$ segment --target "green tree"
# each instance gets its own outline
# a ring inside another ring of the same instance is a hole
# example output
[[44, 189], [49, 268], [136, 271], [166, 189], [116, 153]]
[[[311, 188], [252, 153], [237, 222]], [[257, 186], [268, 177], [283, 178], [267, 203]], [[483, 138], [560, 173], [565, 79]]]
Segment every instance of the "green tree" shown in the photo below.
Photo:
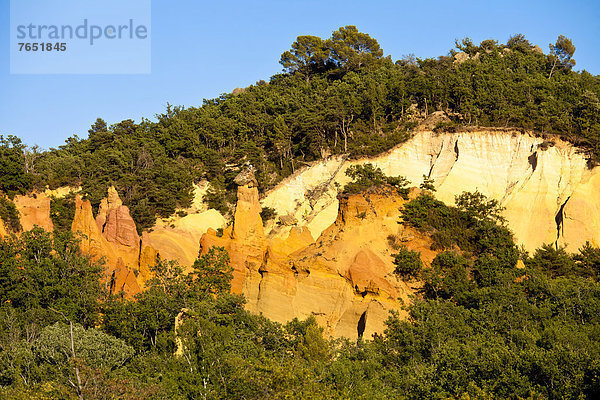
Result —
[[328, 62], [329, 56], [329, 51], [320, 37], [306, 35], [304, 36], [298, 36], [295, 42], [292, 44], [291, 49], [285, 52], [281, 55], [280, 64], [284, 67], [284, 71], [291, 73], [299, 73], [305, 77], [306, 83], [309, 83], [311, 75], [324, 70]]
[[[83, 360], [88, 366], [99, 369], [112, 369], [124, 365], [134, 354], [133, 348], [122, 341], [94, 328], [85, 329], [80, 325], [74, 324], [73, 331], [74, 350], [77, 358]], [[37, 339], [34, 348], [41, 362], [57, 365], [67, 365], [72, 358], [70, 328], [67, 324], [57, 322], [44, 328]]]
[[455, 197], [455, 202], [458, 209], [465, 212], [469, 216], [481, 221], [488, 220], [497, 223], [502, 223], [506, 220], [501, 214], [504, 209], [499, 204], [498, 200], [494, 199], [489, 199], [477, 190], [474, 192], [463, 192], [462, 194]]
[[435, 185], [435, 181], [427, 176], [423, 174], [423, 182], [419, 185], [420, 189], [432, 192], [436, 191]]
[[578, 253], [573, 255], [573, 260], [578, 264], [579, 270], [583, 273], [588, 273], [593, 276], [600, 277], [600, 248], [592, 246], [588, 241], [580, 248]]
[[555, 43], [549, 45], [551, 53], [550, 58], [552, 65], [549, 75], [550, 79], [556, 68], [559, 67], [567, 69], [571, 69], [576, 63], [572, 58], [576, 49], [571, 40], [563, 35], [560, 35]]
[[211, 247], [206, 254], [201, 255], [193, 264], [194, 288], [201, 296], [224, 294], [230, 291], [231, 287], [231, 281], [233, 278], [233, 269], [229, 264], [230, 259], [225, 249], [221, 247]]
[[383, 51], [376, 39], [365, 33], [359, 32], [356, 26], [348, 25], [333, 32], [331, 39], [326, 41], [326, 45], [331, 51], [331, 58], [337, 67], [347, 71], [357, 71], [363, 68], [376, 67], [383, 56]]
[[395, 177], [389, 177], [385, 175], [379, 167], [375, 167], [372, 163], [367, 163], [363, 165], [352, 165], [346, 169], [346, 175], [353, 179], [353, 181], [347, 184], [342, 191], [347, 194], [353, 194], [360, 193], [372, 188], [381, 187], [387, 185], [396, 189], [399, 194], [406, 198], [408, 194], [408, 186], [410, 183], [406, 178], [401, 176]]
[[551, 244], [546, 244], [536, 250], [532, 258], [526, 261], [528, 266], [539, 269], [548, 273], [549, 275], [554, 277], [583, 273], [587, 272], [589, 274], [594, 272], [592, 271], [580, 271], [580, 269], [571, 256], [566, 251], [564, 247], [557, 247]]
[[420, 256], [420, 252], [412, 250], [408, 250], [405, 246], [401, 246], [397, 253], [392, 255], [394, 258], [393, 262], [395, 266], [394, 273], [401, 277], [418, 278], [422, 269], [423, 265]]
[[34, 324], [56, 321], [59, 317], [48, 308], [52, 307], [64, 313], [68, 318], [85, 326], [93, 326], [99, 321], [99, 300], [104, 297], [104, 290], [101, 283], [101, 277], [104, 269], [102, 265], [81, 254], [78, 242], [71, 232], [57, 233], [49, 233], [40, 228], [35, 228], [17, 237], [12, 237], [0, 242], [0, 299], [2, 303], [9, 302], [16, 309], [24, 313], [29, 313], [34, 320]]
[[15, 204], [8, 199], [4, 197], [0, 197], [0, 218], [4, 225], [8, 230], [10, 232], [17, 233], [21, 231], [22, 227], [20, 221], [19, 213], [16, 208]]
[[25, 171], [25, 146], [20, 139], [14, 136], [10, 135], [6, 137], [0, 135], [0, 191], [12, 197], [16, 194], [22, 194], [31, 189], [33, 181], [33, 176]]
[[523, 34], [516, 34], [511, 36], [507, 42], [507, 47], [512, 50], [517, 50], [523, 52], [530, 51], [533, 47]]

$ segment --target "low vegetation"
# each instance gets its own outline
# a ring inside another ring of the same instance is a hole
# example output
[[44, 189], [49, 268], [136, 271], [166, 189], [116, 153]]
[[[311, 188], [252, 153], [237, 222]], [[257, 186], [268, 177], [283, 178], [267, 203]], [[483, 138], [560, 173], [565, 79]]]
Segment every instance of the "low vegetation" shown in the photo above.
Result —
[[21, 231], [22, 227], [20, 222], [19, 213], [14, 203], [6, 198], [4, 197], [0, 197], [0, 218], [1, 218], [6, 230], [10, 232], [16, 233]]
[[394, 273], [404, 278], [415, 278], [419, 277], [423, 266], [420, 256], [420, 252], [409, 250], [404, 246], [400, 246], [397, 253], [393, 254], [395, 267]]
[[75, 195], [71, 193], [63, 197], [52, 197], [50, 204], [50, 216], [55, 231], [65, 232], [71, 230], [71, 226], [75, 215]]
[[363, 165], [354, 165], [349, 167], [346, 171], [346, 175], [352, 178], [352, 182], [346, 184], [342, 193], [347, 195], [361, 193], [375, 188], [390, 187], [394, 189], [406, 199], [408, 195], [409, 187], [410, 182], [405, 178], [401, 176], [395, 177], [389, 177], [384, 174], [381, 169], [370, 163], [367, 163]]

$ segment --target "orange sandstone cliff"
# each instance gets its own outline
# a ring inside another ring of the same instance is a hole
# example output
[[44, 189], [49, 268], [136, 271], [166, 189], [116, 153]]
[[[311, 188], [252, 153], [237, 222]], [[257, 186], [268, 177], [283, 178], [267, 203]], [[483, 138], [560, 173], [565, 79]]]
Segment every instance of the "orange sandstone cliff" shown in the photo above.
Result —
[[183, 267], [189, 267], [197, 257], [200, 248], [199, 241], [202, 234], [211, 226], [220, 227], [225, 219], [214, 210], [208, 210], [183, 217], [176, 221], [177, 225], [166, 225], [158, 223], [150, 232], [145, 231], [139, 236], [135, 223], [130, 214], [128, 207], [123, 204], [115, 188], [110, 186], [106, 198], [101, 200], [97, 214], [94, 218], [91, 204], [77, 196], [75, 203], [75, 215], [72, 225], [72, 231], [81, 235], [81, 249], [97, 259], [104, 258], [106, 269], [106, 284], [112, 293], [124, 292], [125, 296], [130, 298], [143, 289], [146, 281], [151, 278], [151, 267], [160, 259], [177, 260]]
[[104, 258], [107, 287], [114, 293], [124, 292], [126, 297], [131, 297], [140, 291], [140, 286], [135, 275], [132, 265], [126, 265], [122, 256], [127, 257], [128, 253], [122, 254], [118, 253], [119, 248], [113, 243], [108, 240], [103, 234], [93, 215], [91, 204], [88, 200], [82, 200], [80, 196], [76, 196], [75, 203], [75, 214], [71, 230], [80, 236], [82, 251], [97, 259]]
[[382, 332], [390, 310], [402, 312], [399, 298], [406, 302], [415, 289], [393, 275], [393, 251], [388, 239], [390, 235], [404, 242], [408, 248], [420, 250], [427, 265], [436, 254], [429, 249], [432, 241], [398, 223], [401, 207], [406, 201], [394, 191], [385, 191], [341, 198], [337, 220], [315, 241], [306, 227], [293, 227], [286, 238], [267, 239], [263, 231], [256, 182], [252, 174], [245, 172], [235, 178], [238, 185], [238, 200], [233, 224], [219, 237], [214, 230], [209, 230], [200, 241], [201, 253], [207, 252], [212, 246], [222, 246], [228, 251], [234, 271], [232, 291], [246, 295], [248, 310], [260, 313], [273, 320], [284, 323], [294, 318], [306, 318], [312, 314], [331, 336], [354, 338], [361, 336], [369, 339], [373, 333]]
[[7, 232], [5, 228], [3, 220], [0, 217], [0, 238], [1, 238], [7, 235]]
[[42, 193], [32, 193], [34, 194], [24, 196], [20, 195], [15, 196], [13, 201], [19, 213], [20, 222], [23, 229], [25, 231], [31, 230], [36, 225], [47, 231], [53, 231], [53, 224], [50, 215], [50, 206], [51, 198]]

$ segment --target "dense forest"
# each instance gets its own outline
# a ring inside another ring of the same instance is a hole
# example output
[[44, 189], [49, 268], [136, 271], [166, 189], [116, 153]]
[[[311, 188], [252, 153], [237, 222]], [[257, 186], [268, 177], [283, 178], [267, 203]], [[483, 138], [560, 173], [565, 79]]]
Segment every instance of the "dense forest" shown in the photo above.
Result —
[[195, 261], [192, 274], [185, 274], [175, 262], [158, 262], [146, 290], [130, 301], [106, 293], [100, 281], [103, 266], [80, 254], [76, 239], [68, 232], [48, 233], [38, 228], [0, 242], [0, 397], [15, 399], [266, 399], [476, 399], [593, 399], [600, 395], [600, 249], [586, 245], [575, 255], [548, 245], [529, 256], [518, 249], [498, 213], [498, 204], [477, 193], [464, 193], [456, 199], [457, 207], [447, 207], [428, 190], [405, 205], [401, 221], [432, 236], [438, 254], [429, 268], [423, 268], [419, 253], [396, 246], [397, 277], [420, 289], [410, 305], [408, 320], [391, 313], [384, 333], [358, 342], [326, 339], [313, 317], [281, 325], [244, 310], [244, 297], [230, 294], [231, 270], [227, 253], [217, 247]]
[[511, 127], [535, 131], [540, 134], [557, 134], [588, 149], [591, 164], [595, 163], [600, 151], [600, 78], [585, 71], [573, 71], [575, 47], [567, 37], [559, 37], [546, 54], [521, 35], [512, 36], [505, 45], [488, 39], [477, 45], [467, 38], [456, 42], [456, 47], [437, 59], [419, 59], [411, 55], [395, 61], [385, 56], [376, 39], [350, 25], [335, 31], [329, 39], [301, 35], [280, 58], [284, 72], [246, 88], [204, 102], [201, 107], [169, 107], [155, 122], [126, 120], [109, 126], [100, 118], [92, 125], [86, 138], [71, 137], [59, 148], [46, 151], [25, 147], [17, 138], [10, 136], [0, 143], [1, 169], [0, 190], [11, 193], [49, 186], [80, 185], [96, 207], [109, 186], [114, 183], [140, 229], [152, 227], [156, 216], [168, 216], [179, 206], [186, 207], [191, 199], [192, 182], [206, 179], [211, 182], [209, 205], [226, 213], [234, 202], [232, 180], [241, 164], [248, 162], [257, 167], [257, 178], [261, 189], [267, 189], [307, 163], [332, 154], [375, 155], [407, 139], [418, 121], [435, 111], [444, 110], [454, 121], [437, 127], [442, 130], [465, 126]]

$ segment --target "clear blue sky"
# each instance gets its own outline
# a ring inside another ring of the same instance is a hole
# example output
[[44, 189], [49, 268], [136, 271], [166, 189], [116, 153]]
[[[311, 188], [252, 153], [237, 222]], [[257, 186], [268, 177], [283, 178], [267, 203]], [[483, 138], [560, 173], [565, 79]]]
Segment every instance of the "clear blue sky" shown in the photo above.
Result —
[[538, 1], [431, 1], [354, 0], [334, 1], [244, 1], [152, 0], [152, 73], [147, 75], [9, 75], [9, 0], [0, 0], [0, 134], [15, 134], [30, 145], [37, 144], [45, 148], [60, 146], [66, 138], [75, 134], [85, 138], [89, 127], [98, 116], [113, 124], [129, 117], [137, 121], [144, 117], [153, 119], [155, 114], [163, 112], [167, 103], [188, 106], [199, 106], [204, 98], [212, 98], [238, 87], [246, 86], [280, 71], [279, 57], [299, 35], [310, 34], [327, 37], [340, 26], [354, 25], [378, 39], [385, 53], [395, 60], [410, 52], [421, 58], [446, 54], [453, 46], [455, 38], [470, 37], [477, 42], [491, 37], [505, 43], [511, 34], [522, 33], [533, 43], [538, 44], [547, 52], [549, 43], [554, 42], [560, 33], [570, 37], [576, 46], [576, 69], [585, 69], [594, 74], [600, 74], [600, 2], [596, 0], [567, 2], [550, 0]]

